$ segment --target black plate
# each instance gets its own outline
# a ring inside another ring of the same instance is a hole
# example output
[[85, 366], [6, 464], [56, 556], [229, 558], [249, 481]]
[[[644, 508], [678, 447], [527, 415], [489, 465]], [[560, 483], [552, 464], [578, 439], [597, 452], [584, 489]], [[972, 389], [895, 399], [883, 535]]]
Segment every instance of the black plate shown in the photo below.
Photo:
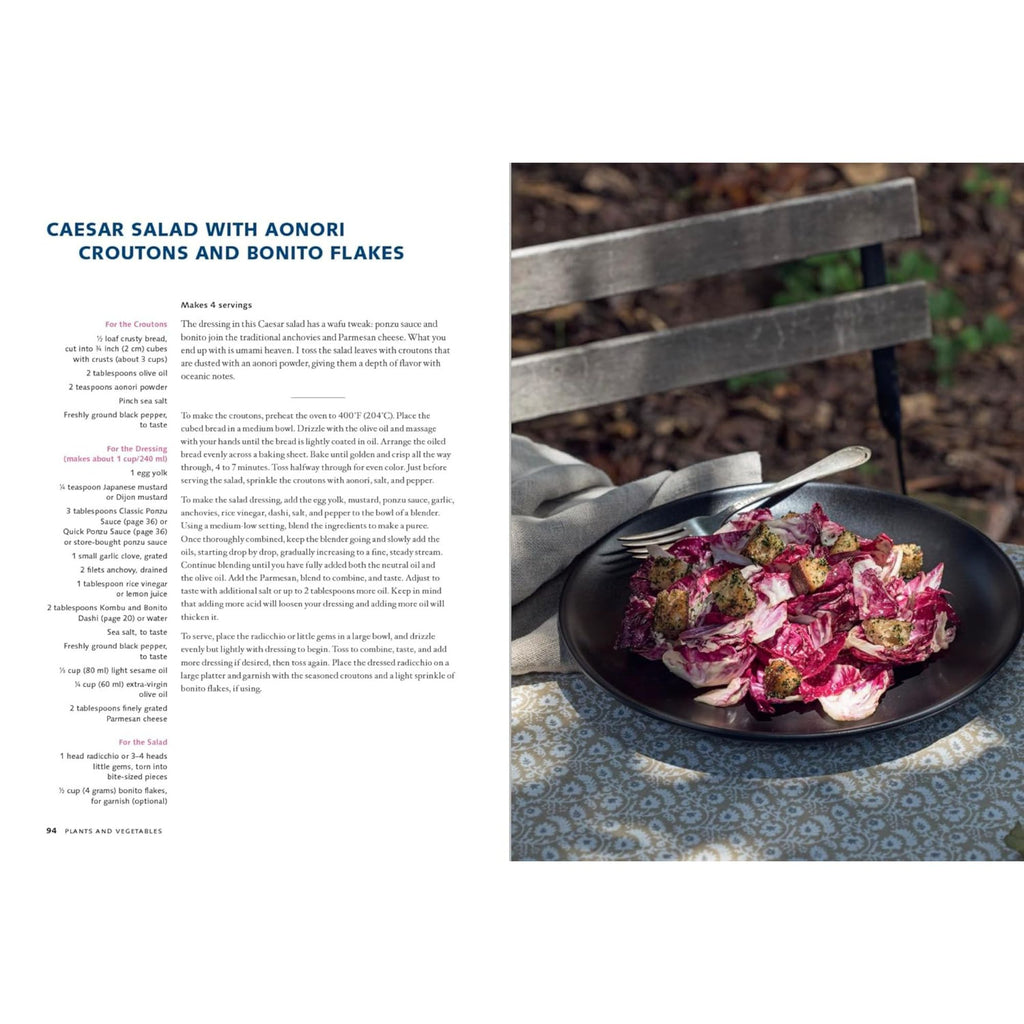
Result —
[[868, 719], [841, 723], [828, 718], [817, 704], [786, 705], [773, 715], [760, 713], [749, 698], [732, 708], [715, 708], [693, 700], [700, 691], [670, 673], [662, 664], [612, 648], [628, 598], [628, 579], [639, 563], [623, 551], [617, 540], [618, 535], [650, 531], [692, 516], [713, 513], [762, 485], [718, 489], [661, 506], [627, 521], [574, 561], [560, 601], [559, 624], [564, 643], [587, 675], [625, 703], [658, 718], [687, 727], [747, 738], [795, 740], [861, 733], [915, 721], [948, 708], [988, 680], [1011, 655], [1024, 628], [1024, 586], [1012, 563], [997, 545], [967, 523], [934, 507], [894, 494], [842, 484], [812, 482], [770, 505], [777, 514], [808, 511], [817, 500], [830, 518], [865, 537], [885, 532], [898, 543], [915, 542], [923, 547], [926, 570], [944, 562], [943, 587], [960, 618], [957, 636], [950, 648], [925, 663], [896, 669], [896, 684], [882, 695], [877, 711]]

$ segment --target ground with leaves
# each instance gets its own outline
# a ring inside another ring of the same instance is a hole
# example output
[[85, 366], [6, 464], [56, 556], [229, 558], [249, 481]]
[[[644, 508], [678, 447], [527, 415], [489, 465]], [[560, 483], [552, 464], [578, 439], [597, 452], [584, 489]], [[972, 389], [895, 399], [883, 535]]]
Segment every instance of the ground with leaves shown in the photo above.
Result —
[[[784, 199], [905, 176], [916, 178], [923, 231], [921, 238], [886, 246], [890, 280], [928, 280], [935, 338], [898, 348], [903, 400], [904, 451], [909, 493], [952, 510], [997, 539], [1024, 543], [1024, 259], [1024, 165], [771, 164], [727, 165], [513, 165], [512, 244], [519, 247]], [[896, 452], [878, 418], [870, 355], [861, 353], [764, 375], [673, 392], [515, 425], [516, 431], [566, 450], [604, 469], [616, 483], [734, 451], [760, 450], [767, 480], [778, 478], [847, 443], [867, 443], [876, 454], [870, 463], [845, 477], [850, 482], [896, 490]], [[851, 254], [837, 254], [798, 265], [715, 278], [513, 317], [512, 355], [693, 322], [841, 292], [860, 285], [856, 259]]]

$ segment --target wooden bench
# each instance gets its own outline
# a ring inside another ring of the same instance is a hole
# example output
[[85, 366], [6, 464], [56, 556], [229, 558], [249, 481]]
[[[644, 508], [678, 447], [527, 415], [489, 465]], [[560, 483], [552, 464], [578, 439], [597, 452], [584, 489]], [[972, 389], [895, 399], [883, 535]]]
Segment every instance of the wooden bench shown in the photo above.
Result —
[[821, 254], [860, 249], [864, 286], [861, 290], [789, 306], [513, 358], [511, 366], [511, 418], [513, 423], [602, 404], [871, 349], [881, 421], [895, 441], [900, 482], [905, 492], [895, 345], [932, 336], [925, 282], [886, 285], [883, 243], [921, 235], [914, 179], [905, 178], [874, 185], [514, 250], [511, 257], [511, 313], [516, 314], [731, 272], [777, 265]]

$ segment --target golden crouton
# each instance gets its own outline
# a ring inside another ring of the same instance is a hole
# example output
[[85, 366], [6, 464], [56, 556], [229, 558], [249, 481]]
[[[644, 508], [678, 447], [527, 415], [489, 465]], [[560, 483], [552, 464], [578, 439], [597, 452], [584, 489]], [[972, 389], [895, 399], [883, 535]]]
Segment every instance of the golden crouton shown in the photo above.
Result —
[[905, 646], [909, 641], [911, 633], [911, 623], [905, 620], [882, 618], [865, 619], [862, 624], [865, 634], [870, 642], [889, 648], [896, 648]]
[[709, 588], [712, 597], [718, 609], [725, 614], [738, 617], [751, 613], [756, 605], [756, 596], [752, 587], [744, 578], [740, 570], [734, 569], [713, 583]]
[[761, 566], [767, 566], [776, 559], [786, 545], [783, 539], [769, 529], [764, 523], [760, 523], [751, 534], [740, 553]]
[[764, 681], [765, 691], [768, 696], [777, 699], [788, 697], [797, 692], [802, 678], [798, 670], [791, 665], [787, 660], [780, 658], [769, 661], [764, 674]]
[[655, 603], [653, 615], [653, 623], [654, 629], [661, 633], [667, 640], [674, 640], [688, 627], [689, 613], [689, 604], [687, 592], [681, 589], [664, 590], [658, 594]]
[[830, 553], [835, 554], [854, 552], [858, 551], [860, 546], [857, 535], [845, 529], [836, 540], [830, 549]]
[[917, 575], [923, 568], [923, 551], [919, 545], [912, 543], [894, 545], [894, 550], [901, 550], [903, 554], [900, 570], [900, 576], [907, 579]]
[[656, 557], [648, 572], [648, 578], [651, 588], [656, 592], [663, 591], [685, 575], [688, 569], [687, 563], [680, 559], [672, 557]]
[[807, 594], [816, 591], [824, 584], [829, 572], [829, 566], [825, 559], [808, 557], [799, 560], [791, 565], [790, 578], [793, 588], [797, 594]]

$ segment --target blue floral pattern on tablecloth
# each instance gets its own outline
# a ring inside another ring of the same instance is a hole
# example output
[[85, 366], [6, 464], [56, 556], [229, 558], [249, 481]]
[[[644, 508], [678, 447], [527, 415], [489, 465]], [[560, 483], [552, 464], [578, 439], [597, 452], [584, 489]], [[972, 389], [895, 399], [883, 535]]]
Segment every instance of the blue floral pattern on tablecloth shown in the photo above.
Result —
[[[511, 857], [521, 860], [1020, 860], [1002, 839], [1024, 815], [1024, 654], [1020, 645], [996, 676], [948, 711], [899, 728], [822, 741], [780, 745], [708, 735], [663, 722], [629, 708], [580, 674], [517, 676], [511, 691]], [[1006, 546], [1019, 571], [1024, 571], [1024, 548]]]

